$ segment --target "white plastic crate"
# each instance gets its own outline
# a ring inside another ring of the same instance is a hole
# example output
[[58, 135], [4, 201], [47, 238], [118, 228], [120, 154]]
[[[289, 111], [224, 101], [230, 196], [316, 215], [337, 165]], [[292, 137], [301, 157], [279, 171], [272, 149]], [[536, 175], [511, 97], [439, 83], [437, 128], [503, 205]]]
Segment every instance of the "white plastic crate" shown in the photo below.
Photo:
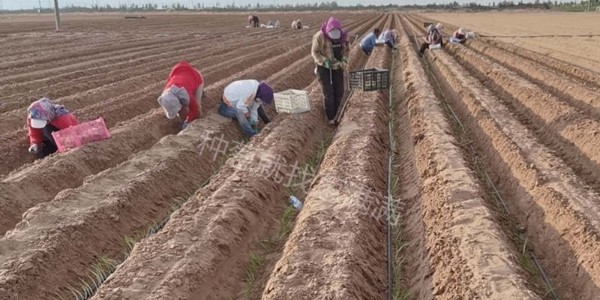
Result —
[[301, 90], [290, 89], [285, 91], [274, 94], [274, 99], [276, 111], [279, 113], [293, 113], [291, 114], [306, 112], [311, 110], [310, 101], [307, 91]]

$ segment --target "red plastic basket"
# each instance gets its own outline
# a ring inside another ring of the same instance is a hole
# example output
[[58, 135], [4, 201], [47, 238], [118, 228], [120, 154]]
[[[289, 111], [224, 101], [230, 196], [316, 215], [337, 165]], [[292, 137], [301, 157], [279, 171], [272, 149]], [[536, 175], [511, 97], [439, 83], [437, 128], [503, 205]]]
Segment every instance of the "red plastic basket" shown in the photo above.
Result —
[[88, 143], [107, 139], [111, 136], [102, 117], [98, 119], [86, 122], [51, 133], [56, 143], [59, 152], [64, 152], [68, 150], [77, 148]]

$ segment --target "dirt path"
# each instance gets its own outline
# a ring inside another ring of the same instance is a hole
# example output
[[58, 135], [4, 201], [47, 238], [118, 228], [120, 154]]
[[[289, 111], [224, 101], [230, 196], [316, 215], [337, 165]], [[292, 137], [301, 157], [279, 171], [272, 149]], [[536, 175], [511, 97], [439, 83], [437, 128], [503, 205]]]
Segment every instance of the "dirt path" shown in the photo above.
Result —
[[[377, 97], [378, 93], [355, 92], [349, 100], [348, 107], [322, 163], [295, 226], [285, 247], [283, 256], [276, 265], [263, 294], [263, 299], [321, 299], [334, 294], [342, 298], [378, 299], [384, 297], [386, 289], [385, 266], [385, 216], [380, 215], [385, 199], [385, 166], [387, 149], [386, 134], [387, 111], [383, 97]], [[387, 66], [389, 62], [389, 49], [375, 49], [365, 68]]]

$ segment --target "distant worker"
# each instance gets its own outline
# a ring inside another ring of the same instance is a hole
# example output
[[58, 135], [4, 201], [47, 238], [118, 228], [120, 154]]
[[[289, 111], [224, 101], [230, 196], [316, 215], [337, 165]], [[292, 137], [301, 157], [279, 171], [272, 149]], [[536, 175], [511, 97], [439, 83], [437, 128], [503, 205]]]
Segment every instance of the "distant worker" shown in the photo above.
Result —
[[349, 45], [346, 32], [343, 32], [341, 22], [334, 17], [331, 17], [322, 25], [321, 30], [314, 35], [312, 41], [311, 53], [314, 60], [317, 65], [316, 73], [320, 81], [324, 95], [324, 102], [325, 110], [328, 122], [332, 125], [336, 125], [335, 117], [344, 94], [344, 70], [347, 66], [349, 51]]
[[257, 16], [251, 15], [248, 17], [249, 23], [252, 27], [257, 28], [259, 27], [259, 18]]
[[57, 145], [52, 135], [52, 132], [58, 131], [78, 124], [77, 118], [61, 105], [53, 104], [48, 98], [41, 98], [30, 105], [27, 111], [27, 124], [30, 143], [29, 152], [33, 154], [37, 154], [38, 158], [43, 158], [58, 151]]
[[426, 50], [431, 46], [438, 46], [439, 44], [439, 47], [443, 46], [443, 42], [442, 38], [441, 31], [443, 28], [443, 24], [439, 23], [435, 26], [431, 24], [427, 27], [427, 37], [425, 38], [425, 42], [421, 45], [420, 50], [420, 55], [423, 55], [425, 51]]
[[389, 29], [382, 32], [381, 36], [385, 44], [389, 46], [391, 48], [396, 50], [395, 45], [398, 38], [398, 34], [396, 30], [394, 29]]
[[278, 20], [276, 20], [273, 26], [275, 27], [273, 28], [279, 28], [280, 26], [280, 21]]
[[228, 118], [236, 119], [243, 132], [249, 137], [251, 137], [258, 133], [258, 127], [259, 117], [266, 125], [271, 121], [263, 108], [263, 104], [272, 105], [274, 96], [273, 89], [265, 82], [260, 82], [256, 80], [239, 80], [231, 83], [225, 87], [221, 104], [218, 109], [219, 114]]
[[465, 43], [467, 39], [465, 31], [463, 28], [460, 28], [454, 32], [452, 36], [449, 40], [449, 42], [455, 43], [459, 43], [463, 44]]
[[303, 27], [302, 23], [300, 19], [297, 19], [292, 22], [291, 28], [294, 29], [302, 29]]
[[361, 39], [360, 46], [362, 50], [366, 55], [370, 55], [376, 44], [377, 39], [378, 39], [381, 32], [379, 28], [375, 28], [372, 33], [367, 34], [362, 40]]
[[201, 101], [204, 93], [204, 81], [203, 77], [199, 71], [186, 62], [180, 62], [174, 66], [170, 73], [165, 86], [161, 95], [157, 100], [164, 110], [167, 118], [173, 119], [178, 116], [183, 122], [181, 129], [185, 129], [188, 124], [200, 116], [201, 112]]

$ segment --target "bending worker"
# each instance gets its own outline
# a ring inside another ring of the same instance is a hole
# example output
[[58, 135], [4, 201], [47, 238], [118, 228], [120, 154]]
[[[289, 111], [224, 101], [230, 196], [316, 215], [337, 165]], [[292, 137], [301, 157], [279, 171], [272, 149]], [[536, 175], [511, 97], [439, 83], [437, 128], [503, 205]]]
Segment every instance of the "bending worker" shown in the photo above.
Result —
[[53, 104], [48, 98], [41, 98], [30, 105], [27, 111], [27, 124], [30, 143], [29, 152], [33, 154], [37, 154], [39, 158], [43, 158], [57, 151], [57, 146], [51, 132], [58, 131], [78, 124], [77, 118], [61, 105]]
[[443, 46], [442, 39], [441, 31], [443, 27], [444, 26], [440, 23], [439, 22], [436, 26], [430, 25], [427, 28], [427, 37], [425, 38], [425, 42], [421, 45], [420, 50], [420, 54], [423, 55], [426, 49], [427, 50], [428, 49], [430, 45], [438, 45]]
[[360, 43], [360, 46], [362, 50], [366, 55], [370, 55], [376, 44], [377, 39], [378, 39], [381, 32], [379, 28], [375, 28], [373, 32], [370, 33], [363, 38]]
[[249, 138], [258, 133], [258, 126], [259, 116], [266, 125], [271, 121], [261, 104], [272, 105], [274, 96], [272, 88], [265, 82], [260, 82], [256, 80], [239, 80], [231, 83], [225, 87], [222, 102], [218, 109], [219, 114], [228, 118], [236, 119], [242, 130]]
[[298, 20], [293, 20], [291, 27], [293, 29], [302, 29], [303, 27], [302, 23], [300, 19], [296, 19]]
[[385, 30], [381, 35], [383, 40], [384, 40], [385, 44], [389, 46], [390, 48], [395, 49], [395, 45], [398, 38], [398, 34], [396, 30], [394, 29], [387, 29], [389, 30]]
[[455, 31], [449, 41], [453, 43], [459, 43], [464, 44], [466, 41], [466, 34], [463, 28], [459, 28], [459, 29]]
[[248, 18], [249, 22], [252, 27], [258, 28], [259, 26], [259, 19], [258, 17], [254, 15], [250, 15]]
[[186, 62], [180, 62], [174, 66], [170, 73], [162, 94], [158, 99], [159, 103], [163, 108], [168, 119], [173, 119], [177, 116], [184, 120], [181, 129], [185, 129], [189, 123], [200, 116], [201, 108], [201, 100], [203, 96], [204, 80], [200, 72]]
[[347, 66], [347, 62], [349, 53], [349, 46], [347, 38], [347, 33], [343, 32], [340, 21], [334, 17], [330, 17], [322, 26], [320, 30], [313, 36], [312, 42], [311, 53], [314, 60], [317, 65], [316, 73], [322, 86], [325, 110], [329, 124], [334, 125], [336, 124], [335, 118], [340, 104], [344, 94], [344, 70]]

